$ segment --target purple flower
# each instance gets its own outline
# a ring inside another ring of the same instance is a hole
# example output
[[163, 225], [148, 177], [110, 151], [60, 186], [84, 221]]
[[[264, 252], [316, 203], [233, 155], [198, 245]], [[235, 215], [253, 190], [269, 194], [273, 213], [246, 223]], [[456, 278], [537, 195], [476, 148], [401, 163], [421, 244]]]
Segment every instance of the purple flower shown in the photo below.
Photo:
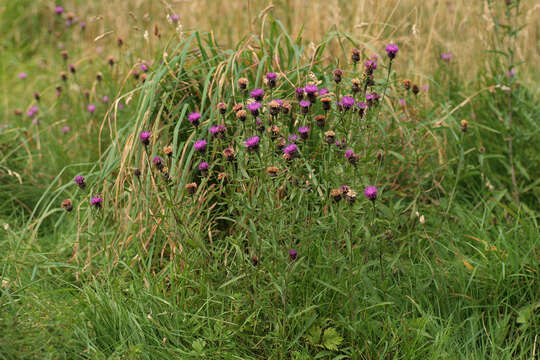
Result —
[[440, 57], [441, 57], [442, 60], [446, 61], [450, 61], [452, 59], [453, 55], [450, 53], [442, 53]]
[[82, 30], [85, 30], [86, 28], [86, 22], [82, 21], [81, 21], [80, 25]]
[[74, 182], [78, 185], [80, 186], [78, 187], [84, 188], [85, 184], [85, 178], [82, 176], [79, 175], [74, 178]]
[[142, 71], [144, 72], [148, 72], [149, 68], [145, 63], [141, 63], [139, 66]]
[[123, 110], [124, 108], [124, 104], [121, 102], [118, 103], [118, 108], [119, 110]]
[[203, 161], [203, 162], [200, 163], [198, 169], [202, 172], [207, 171], [209, 167], [209, 164], [208, 163]]
[[322, 95], [320, 96], [324, 95], [329, 94], [329, 90], [327, 88], [323, 88], [319, 90], [319, 95]]
[[250, 96], [257, 101], [263, 100], [262, 99], [264, 94], [264, 90], [260, 88], [256, 88], [250, 92]]
[[376, 59], [370, 59], [365, 62], [365, 67], [368, 74], [372, 74], [374, 70], [378, 69], [377, 68], [377, 64]]
[[308, 126], [302, 126], [298, 128], [298, 132], [302, 138], [304, 140], [308, 138], [309, 130], [310, 130]]
[[96, 108], [97, 107], [93, 104], [89, 104], [87, 107], [87, 111], [92, 114], [93, 113], [95, 112]]
[[291, 261], [292, 261], [296, 260], [297, 256], [297, 251], [293, 249], [292, 248], [289, 252], [289, 257]]
[[399, 50], [398, 46], [396, 44], [390, 43], [392, 44], [387, 45], [385, 51], [386, 49], [387, 54], [390, 59], [394, 59]]
[[158, 156], [154, 157], [152, 161], [154, 165], [158, 168], [161, 168], [163, 165], [163, 158], [162, 158]]
[[349, 162], [350, 163], [354, 165], [358, 162], [359, 156], [360, 155], [355, 154], [354, 151], [349, 149], [345, 153], [345, 157]]
[[261, 103], [257, 102], [252, 102], [247, 105], [247, 107], [248, 109], [254, 117], [258, 116], [259, 112], [259, 110], [261, 107], [262, 106]]
[[401, 98], [399, 100], [400, 104], [404, 106], [405, 104], [406, 106], [406, 102], [405, 99]]
[[266, 74], [266, 76], [267, 80], [271, 81], [275, 81], [277, 77], [277, 74], [273, 72], [270, 72]]
[[510, 78], [511, 78], [515, 76], [516, 74], [516, 73], [515, 69], [512, 69], [508, 71], [507, 70], [506, 75]]
[[149, 144], [149, 140], [151, 136], [151, 133], [145, 131], [140, 133], [140, 139], [144, 146], [148, 146]]
[[108, 103], [109, 99], [108, 96], [104, 96], [102, 100], [104, 104], [105, 103]]
[[18, 74], [19, 78], [23, 80], [27, 78], [27, 74], [28, 73], [22, 72]]
[[288, 136], [288, 141], [291, 142], [296, 142], [298, 140], [298, 136], [294, 134], [292, 134]]
[[257, 150], [259, 145], [260, 140], [259, 136], [256, 136], [249, 138], [245, 141], [245, 145], [248, 150], [251, 151]]
[[309, 107], [311, 104], [312, 103], [308, 100], [303, 100], [299, 102], [299, 105], [303, 108], [309, 108]]
[[304, 87], [304, 89], [305, 93], [309, 95], [313, 95], [317, 93], [318, 89], [317, 85], [309, 84]]
[[344, 96], [342, 99], [341, 104], [345, 110], [348, 110], [354, 106], [355, 102], [354, 98], [350, 96]]
[[101, 197], [92, 197], [90, 201], [90, 205], [94, 206], [96, 209], [100, 209], [102, 208], [103, 200]]
[[282, 100], [278, 99], [276, 99], [272, 100], [278, 103], [280, 107], [283, 107], [284, 103]]
[[296, 88], [295, 93], [298, 100], [302, 100], [304, 96], [305, 92], [304, 88]]
[[36, 115], [39, 109], [37, 106], [33, 106], [28, 110], [27, 115], [28, 117], [32, 117]]
[[348, 160], [350, 158], [354, 155], [354, 151], [350, 149], [345, 151], [345, 156]]
[[64, 126], [63, 128], [62, 126], [62, 130], [61, 128], [62, 133], [66, 134], [67, 133], [70, 131], [70, 127], [68, 126]]
[[175, 14], [174, 14], [170, 16], [170, 18], [173, 23], [177, 23], [178, 22], [180, 18], [179, 15]]
[[201, 115], [201, 114], [197, 112], [192, 112], [194, 113], [190, 113], [188, 117], [189, 122], [195, 126], [198, 126], [200, 121]]
[[214, 125], [212, 126], [211, 126], [209, 130], [210, 134], [215, 136], [216, 135], [218, 134], [219, 130], [218, 126]]
[[335, 145], [339, 148], [344, 148], [346, 145], [346, 140], [344, 139], [342, 140], [337, 140], [335, 143]]
[[298, 147], [296, 144], [292, 143], [287, 145], [283, 148], [283, 153], [292, 157], [296, 156], [298, 152]]
[[200, 152], [204, 152], [207, 144], [207, 141], [203, 139], [198, 139], [200, 140], [195, 141], [194, 146], [195, 150], [199, 151]]
[[64, 8], [61, 6], [56, 6], [54, 10], [55, 14], [60, 15], [64, 12]]
[[374, 186], [367, 186], [364, 192], [366, 198], [374, 202], [376, 200], [378, 191], [376, 187]]

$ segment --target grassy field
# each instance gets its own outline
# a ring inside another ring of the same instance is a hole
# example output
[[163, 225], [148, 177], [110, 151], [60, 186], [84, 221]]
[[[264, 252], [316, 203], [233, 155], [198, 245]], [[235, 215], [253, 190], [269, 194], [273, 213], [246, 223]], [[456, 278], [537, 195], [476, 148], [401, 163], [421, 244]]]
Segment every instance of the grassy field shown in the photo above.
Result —
[[534, 1], [318, 1], [124, 1], [62, 2], [19, 0], [0, 3], [0, 90], [0, 281], [0, 359], [538, 359], [540, 351], [540, 204], [539, 52], [540, 8]]

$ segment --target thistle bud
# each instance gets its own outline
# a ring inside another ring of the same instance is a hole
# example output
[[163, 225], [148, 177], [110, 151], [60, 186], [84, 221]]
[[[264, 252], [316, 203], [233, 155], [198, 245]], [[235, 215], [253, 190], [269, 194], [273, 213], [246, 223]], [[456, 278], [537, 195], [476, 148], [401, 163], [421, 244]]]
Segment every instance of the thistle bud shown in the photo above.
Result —
[[468, 121], [466, 120], [461, 120], [460, 125], [461, 123], [461, 131], [463, 132], [467, 132], [468, 128]]
[[352, 52], [351, 59], [354, 64], [358, 63], [360, 60], [361, 55], [361, 51], [359, 49], [355, 48], [353, 48]]
[[337, 85], [338, 84], [342, 81], [342, 71], [340, 69], [336, 69], [333, 71], [334, 77], [334, 81]]

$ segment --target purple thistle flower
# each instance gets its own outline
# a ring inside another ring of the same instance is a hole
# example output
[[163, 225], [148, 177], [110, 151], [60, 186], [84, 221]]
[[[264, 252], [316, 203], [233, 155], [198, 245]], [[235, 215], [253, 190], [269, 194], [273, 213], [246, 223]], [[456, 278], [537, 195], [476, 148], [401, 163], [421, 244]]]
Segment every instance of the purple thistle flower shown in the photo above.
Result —
[[260, 88], [256, 88], [250, 92], [250, 96], [257, 101], [263, 100], [262, 99], [264, 95], [264, 90]]
[[367, 199], [368, 199], [374, 202], [376, 200], [378, 191], [376, 187], [374, 186], [367, 186], [365, 189], [364, 193]]
[[335, 144], [338, 148], [342, 148], [346, 147], [347, 143], [346, 145], [346, 140], [344, 139], [342, 140], [337, 140], [335, 143]]
[[270, 72], [266, 74], [266, 76], [267, 80], [271, 81], [275, 81], [277, 77], [277, 74], [273, 72]]
[[401, 98], [400, 97], [399, 102], [400, 104], [404, 106], [405, 104], [406, 106], [406, 102], [405, 99]]
[[79, 175], [74, 178], [74, 182], [82, 189], [84, 189], [86, 186], [85, 182], [85, 178], [82, 176]]
[[203, 152], [205, 151], [207, 143], [207, 141], [203, 139], [198, 139], [200, 140], [195, 141], [194, 146], [195, 150], [196, 150], [202, 153]]
[[292, 248], [289, 252], [289, 257], [291, 261], [295, 261], [297, 257], [297, 251], [293, 249]]
[[312, 103], [308, 100], [303, 100], [299, 102], [299, 105], [303, 108], [308, 108], [311, 104]]
[[140, 139], [144, 146], [148, 146], [149, 144], [149, 140], [151, 136], [151, 133], [145, 131], [140, 133]]
[[298, 140], [298, 136], [296, 134], [292, 134], [288, 136], [288, 141], [291, 142], [296, 142]]
[[61, 6], [56, 6], [54, 10], [55, 14], [60, 15], [64, 12], [64, 8]]
[[85, 21], [81, 21], [80, 25], [82, 30], [85, 30], [86, 28], [86, 23]]
[[309, 84], [304, 87], [304, 89], [305, 93], [309, 95], [315, 95], [317, 93], [318, 89], [317, 85]]
[[320, 96], [324, 95], [329, 94], [329, 90], [327, 88], [323, 88], [319, 90], [319, 94]]
[[27, 74], [28, 73], [22, 72], [18, 74], [19, 78], [23, 80], [27, 78]]
[[105, 103], [108, 103], [109, 101], [109, 100], [108, 96], [104, 96], [102, 100], [104, 104]]
[[95, 112], [96, 108], [97, 107], [93, 104], [89, 104], [87, 107], [87, 111], [92, 114], [93, 113]]
[[214, 125], [210, 127], [209, 132], [211, 135], [216, 136], [218, 134], [219, 130], [218, 126]]
[[298, 152], [298, 147], [296, 144], [292, 143], [287, 145], [283, 148], [283, 153], [292, 157], [296, 156]]
[[175, 14], [174, 14], [170, 16], [170, 18], [173, 23], [177, 23], [178, 22], [180, 18], [179, 15]]
[[348, 110], [354, 106], [355, 102], [354, 98], [350, 96], [344, 96], [342, 99], [341, 104], [345, 110]]
[[258, 116], [259, 114], [259, 110], [261, 107], [262, 106], [261, 103], [257, 102], [252, 102], [247, 105], [247, 107], [248, 109], [254, 117]]
[[61, 128], [62, 133], [66, 134], [67, 133], [70, 131], [70, 127], [68, 126], [64, 126], [63, 128], [62, 126], [62, 130]]
[[200, 163], [198, 168], [199, 168], [200, 171], [207, 171], [209, 167], [209, 164], [206, 162], [204, 161]]
[[515, 69], [512, 69], [506, 72], [507, 77], [511, 78], [515, 76], [516, 74], [516, 73]]
[[148, 72], [149, 68], [145, 63], [141, 63], [139, 66], [140, 69], [144, 72]]
[[442, 60], [446, 61], [450, 61], [452, 59], [453, 55], [450, 53], [442, 53], [440, 57]]
[[36, 115], [39, 109], [37, 106], [33, 106], [28, 110], [27, 115], [28, 117], [32, 117]]
[[367, 60], [365, 63], [366, 72], [369, 74], [372, 74], [374, 70], [378, 69], [377, 68], [377, 64], [376, 59], [372, 58], [374, 59]]
[[349, 162], [350, 163], [354, 165], [358, 162], [359, 156], [360, 155], [355, 154], [354, 151], [349, 149], [345, 153], [345, 157]]
[[348, 159], [354, 155], [354, 151], [350, 149], [348, 150], [346, 150], [345, 153], [345, 157]]
[[200, 121], [201, 115], [201, 114], [197, 112], [193, 112], [188, 115], [188, 120], [192, 125], [197, 126], [198, 126]]
[[90, 201], [90, 205], [95, 207], [96, 209], [100, 209], [102, 208], [103, 200], [101, 197], [92, 197]]
[[278, 103], [280, 107], [283, 107], [284, 103], [282, 100], [278, 99], [276, 99], [272, 100]]
[[399, 50], [398, 46], [396, 44], [390, 43], [392, 44], [387, 45], [385, 50], [386, 50], [388, 56], [391, 60], [394, 59]]
[[259, 136], [256, 136], [249, 138], [245, 141], [245, 145], [248, 150], [250, 151], [254, 151], [258, 149], [260, 140]]
[[296, 96], [296, 97], [299, 101], [303, 99], [305, 92], [304, 88], [296, 88], [295, 92]]
[[155, 156], [152, 161], [155, 166], [159, 169], [160, 168], [162, 168], [163, 164], [163, 158], [159, 157], [161, 156]]
[[302, 139], [307, 139], [309, 134], [309, 130], [310, 130], [308, 126], [302, 126], [298, 128], [298, 132]]

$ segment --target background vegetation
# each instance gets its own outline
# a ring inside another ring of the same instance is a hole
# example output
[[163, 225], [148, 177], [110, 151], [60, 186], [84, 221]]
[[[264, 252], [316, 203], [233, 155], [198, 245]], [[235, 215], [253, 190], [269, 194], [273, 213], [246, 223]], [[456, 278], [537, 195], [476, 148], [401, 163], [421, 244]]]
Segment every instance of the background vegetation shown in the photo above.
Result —
[[[19, 0], [0, 3], [0, 85], [2, 90], [0, 136], [0, 358], [236, 359], [537, 359], [540, 318], [539, 172], [538, 79], [540, 8], [532, 1], [358, 1], [187, 1], [183, 2], [125, 1], [61, 2]], [[249, 88], [264, 87], [263, 116], [266, 121], [272, 98], [289, 99], [295, 119], [281, 114], [276, 121], [284, 138], [309, 122], [311, 140], [299, 143], [300, 154], [293, 162], [282, 159], [265, 129], [258, 154], [245, 151], [244, 140], [258, 133], [249, 114], [245, 126], [237, 122], [232, 105], [249, 101], [236, 86], [240, 76], [249, 79]], [[312, 118], [325, 113], [318, 101], [303, 118], [294, 90], [311, 82], [330, 90], [333, 101], [349, 94], [353, 77], [365, 82], [363, 62], [377, 54], [379, 66], [370, 90], [382, 94], [381, 102], [360, 119], [333, 106], [324, 129], [318, 129]], [[332, 200], [331, 192], [346, 184], [358, 194], [355, 203]], [[328, 129], [348, 143], [344, 149], [323, 143]], [[229, 128], [225, 139], [212, 139], [207, 130], [221, 122]], [[391, 41], [401, 48], [390, 68], [384, 48]], [[367, 185], [377, 185], [380, 197], [373, 203], [362, 195]], [[156, 155], [165, 158], [168, 177], [164, 177], [151, 162]], [[198, 154], [191, 145], [200, 137], [209, 141], [206, 155]], [[272, 71], [279, 74], [278, 86], [271, 92], [263, 76]], [[202, 124], [195, 130], [186, 117], [195, 110], [202, 114]], [[347, 162], [343, 152], [350, 148], [361, 156], [355, 167]], [[229, 164], [220, 152], [231, 145], [237, 160]], [[152, 133], [149, 147], [141, 145], [138, 134], [144, 130]], [[404, 78], [419, 86], [418, 96], [403, 88]], [[88, 201], [99, 194], [104, 200], [102, 210], [95, 209]], [[87, 188], [81, 190], [72, 180], [77, 174], [86, 177]], [[332, 70], [344, 69], [343, 84], [335, 85]], [[360, 64], [351, 63], [351, 49], [362, 48]], [[211, 164], [207, 177], [197, 169], [203, 159]], [[74, 210], [66, 213], [60, 202], [71, 198]], [[278, 175], [271, 179], [264, 170], [277, 165]], [[219, 102], [228, 104], [225, 117], [216, 109]], [[199, 186], [193, 196], [185, 187], [194, 181]], [[460, 127], [463, 119], [469, 121], [466, 133]], [[453, 54], [449, 61], [441, 60], [442, 53]], [[170, 159], [163, 151], [172, 145]], [[54, 14], [60, 4], [65, 12]]]

